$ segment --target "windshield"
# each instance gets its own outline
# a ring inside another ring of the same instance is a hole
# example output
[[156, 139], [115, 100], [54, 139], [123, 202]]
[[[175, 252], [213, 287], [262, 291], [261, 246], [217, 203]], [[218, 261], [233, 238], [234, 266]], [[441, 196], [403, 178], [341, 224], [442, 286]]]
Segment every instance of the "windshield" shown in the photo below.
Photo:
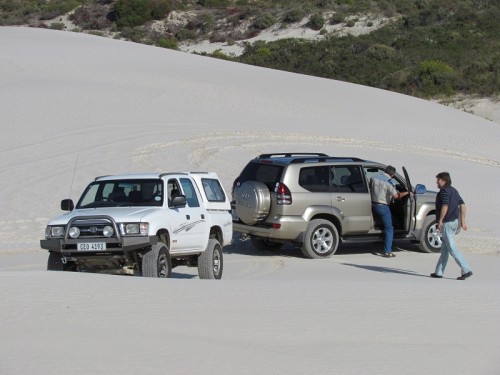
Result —
[[92, 183], [87, 187], [79, 201], [76, 208], [116, 207], [127, 206], [163, 206], [163, 181], [159, 179], [128, 179], [126, 180], [118, 180], [96, 181]]

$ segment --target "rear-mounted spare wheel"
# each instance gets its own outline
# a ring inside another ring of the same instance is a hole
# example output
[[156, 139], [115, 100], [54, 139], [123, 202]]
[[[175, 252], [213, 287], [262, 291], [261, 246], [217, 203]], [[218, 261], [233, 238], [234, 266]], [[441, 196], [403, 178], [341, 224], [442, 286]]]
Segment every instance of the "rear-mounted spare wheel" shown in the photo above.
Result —
[[253, 181], [247, 181], [235, 188], [234, 194], [236, 211], [239, 217], [245, 224], [252, 225], [264, 220], [269, 213], [271, 201], [270, 191], [264, 183]]

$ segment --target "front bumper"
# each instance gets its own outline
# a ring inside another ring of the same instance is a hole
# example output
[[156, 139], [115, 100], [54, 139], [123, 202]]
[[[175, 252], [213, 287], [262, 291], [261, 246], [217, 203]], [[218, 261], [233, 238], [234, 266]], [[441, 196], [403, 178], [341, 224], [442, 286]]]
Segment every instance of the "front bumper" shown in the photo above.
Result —
[[91, 253], [97, 254], [101, 253], [106, 254], [112, 253], [121, 254], [151, 246], [158, 242], [158, 237], [154, 236], [138, 236], [136, 237], [122, 237], [118, 239], [114, 238], [103, 238], [83, 240], [81, 239], [46, 239], [40, 240], [40, 245], [42, 249], [44, 249], [55, 252], [59, 252], [63, 254], [71, 254], [76, 253], [84, 255], [88, 252], [85, 251], [77, 251], [77, 244], [82, 242], [89, 243], [95, 242], [106, 243], [106, 249], [101, 251], [95, 251]]

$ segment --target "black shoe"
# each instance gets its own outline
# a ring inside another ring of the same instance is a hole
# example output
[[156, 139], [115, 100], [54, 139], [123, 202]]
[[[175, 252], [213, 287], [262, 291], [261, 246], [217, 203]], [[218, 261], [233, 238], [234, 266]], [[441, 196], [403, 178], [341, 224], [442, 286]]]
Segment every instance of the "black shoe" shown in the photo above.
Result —
[[464, 280], [469, 277], [473, 275], [472, 271], [471, 271], [469, 272], [468, 272], [464, 274], [462, 274], [459, 278], [458, 276], [457, 280]]
[[432, 273], [431, 272], [430, 277], [435, 278], [442, 278], [443, 276], [435, 274], [437, 273]]

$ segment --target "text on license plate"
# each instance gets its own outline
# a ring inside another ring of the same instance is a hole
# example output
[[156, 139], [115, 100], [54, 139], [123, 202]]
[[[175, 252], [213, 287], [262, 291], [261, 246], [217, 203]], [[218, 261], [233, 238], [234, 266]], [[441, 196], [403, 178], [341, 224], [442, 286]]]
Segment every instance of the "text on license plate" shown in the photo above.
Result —
[[104, 242], [93, 242], [91, 243], [78, 243], [77, 246], [77, 250], [80, 251], [95, 251], [106, 250], [106, 243]]

